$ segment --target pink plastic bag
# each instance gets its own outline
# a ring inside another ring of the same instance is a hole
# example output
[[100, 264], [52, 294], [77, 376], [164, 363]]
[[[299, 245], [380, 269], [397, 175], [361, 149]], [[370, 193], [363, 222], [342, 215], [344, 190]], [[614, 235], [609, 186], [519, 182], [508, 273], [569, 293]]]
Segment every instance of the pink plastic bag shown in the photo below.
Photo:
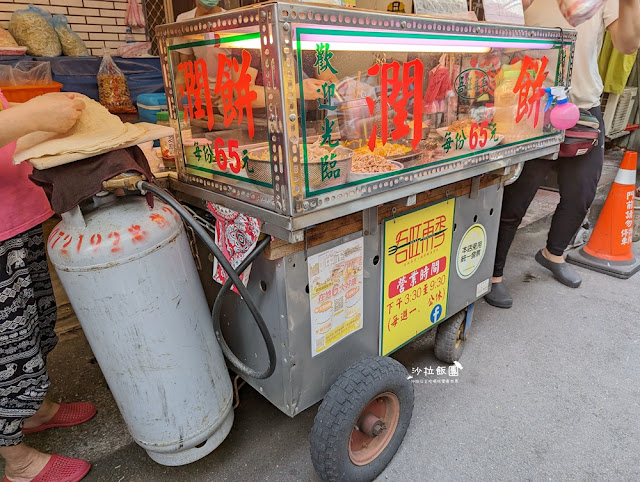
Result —
[[134, 28], [145, 28], [146, 25], [144, 16], [142, 10], [141, 6], [137, 0], [129, 0], [127, 12], [126, 17], [126, 23], [129, 27]]
[[145, 57], [149, 56], [149, 51], [151, 48], [151, 42], [134, 42], [132, 43], [125, 43], [118, 47], [116, 52], [119, 57], [126, 58]]
[[585, 22], [595, 15], [607, 0], [557, 0], [561, 12], [569, 24], [575, 27]]

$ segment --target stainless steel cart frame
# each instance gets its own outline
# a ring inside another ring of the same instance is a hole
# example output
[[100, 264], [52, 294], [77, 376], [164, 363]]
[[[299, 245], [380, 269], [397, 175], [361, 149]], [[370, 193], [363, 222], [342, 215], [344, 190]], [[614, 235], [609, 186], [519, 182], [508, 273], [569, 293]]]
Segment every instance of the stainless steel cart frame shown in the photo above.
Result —
[[[502, 48], [545, 49], [554, 54], [549, 70], [556, 72], [549, 78], [557, 84], [569, 84], [576, 35], [574, 31], [446, 20], [419, 16], [330, 7], [302, 3], [271, 2], [157, 28], [160, 45], [160, 55], [171, 117], [176, 121], [178, 112], [181, 108], [174, 83], [175, 67], [171, 62], [171, 53], [176, 51], [175, 39], [191, 37], [195, 40], [210, 32], [252, 37], [248, 41], [259, 40], [261, 63], [264, 72], [268, 139], [273, 154], [271, 160], [273, 187], [272, 192], [266, 192], [251, 184], [229, 182], [230, 178], [217, 176], [208, 178], [188, 172], [185, 168], [183, 153], [179, 153], [178, 170], [181, 191], [196, 197], [213, 201], [262, 219], [264, 232], [291, 242], [303, 241], [305, 228], [378, 205], [530, 159], [555, 154], [563, 137], [563, 132], [550, 131], [539, 137], [510, 145], [450, 157], [439, 162], [413, 168], [372, 182], [339, 188], [320, 194], [307, 193], [305, 189], [304, 159], [297, 145], [305, 141], [302, 130], [303, 108], [297, 99], [296, 41], [301, 29], [328, 28], [335, 32], [363, 29], [382, 35], [399, 34], [462, 39], [469, 42], [489, 42]], [[372, 44], [371, 51], [382, 50], [384, 46]]]
[[[270, 153], [271, 182], [256, 183], [247, 175], [194, 165], [193, 155], [185, 152], [186, 137], [179, 131], [178, 180], [171, 180], [171, 188], [181, 200], [202, 207], [210, 201], [260, 219], [263, 233], [275, 237], [270, 250], [254, 261], [248, 289], [260, 307], [277, 350], [277, 368], [267, 380], [245, 380], [283, 412], [292, 417], [323, 399], [312, 435], [312, 457], [317, 471], [326, 479], [375, 476], [382, 470], [399, 445], [408, 426], [414, 397], [404, 369], [393, 366], [384, 357], [429, 329], [437, 326], [436, 355], [449, 363], [458, 359], [472, 318], [472, 304], [490, 290], [504, 184], [513, 165], [544, 156], [556, 157], [563, 134], [547, 124], [538, 134], [495, 147], [452, 152], [385, 175], [318, 188], [309, 188], [310, 165], [307, 158], [308, 117], [304, 103], [298, 100], [302, 78], [303, 43], [314, 39], [348, 42], [351, 35], [371, 44], [371, 52], [386, 50], [393, 42], [403, 44], [410, 55], [433, 51], [411, 42], [425, 42], [462, 52], [468, 47], [501, 55], [544, 50], [552, 85], [569, 84], [576, 33], [571, 31], [478, 23], [296, 3], [272, 2], [157, 28], [161, 59], [171, 118], [177, 123], [178, 112], [186, 108], [176, 78], [176, 53], [189, 47], [208, 45], [259, 49], [266, 101], [264, 142]], [[414, 213], [431, 213], [447, 208], [440, 230], [423, 231], [429, 235], [414, 236], [403, 246], [425, 242], [436, 236], [446, 237], [444, 263], [447, 273], [437, 311], [423, 312], [424, 322], [401, 341], [385, 345], [385, 303], [403, 291], [404, 281], [385, 279], [385, 262], [399, 245], [391, 246], [384, 229]], [[362, 254], [357, 271], [362, 295], [362, 309], [351, 331], [321, 352], [313, 352], [315, 306], [313, 273], [318, 255], [352, 243]], [[237, 357], [249, 365], [266, 366], [267, 351], [245, 305], [237, 295], [229, 294], [224, 301], [222, 333]], [[484, 97], [470, 97], [459, 93], [461, 106], [473, 107]], [[470, 70], [468, 58], [460, 58], [458, 79]], [[376, 446], [385, 428], [398, 432], [387, 437], [382, 448]], [[236, 145], [256, 143], [245, 136]], [[218, 132], [215, 139], [229, 139], [228, 133]], [[336, 451], [329, 450], [333, 439], [338, 439]], [[378, 387], [375, 392], [366, 391], [367, 384]], [[335, 418], [337, 412], [347, 414], [344, 419]], [[204, 281], [210, 292], [213, 281]]]

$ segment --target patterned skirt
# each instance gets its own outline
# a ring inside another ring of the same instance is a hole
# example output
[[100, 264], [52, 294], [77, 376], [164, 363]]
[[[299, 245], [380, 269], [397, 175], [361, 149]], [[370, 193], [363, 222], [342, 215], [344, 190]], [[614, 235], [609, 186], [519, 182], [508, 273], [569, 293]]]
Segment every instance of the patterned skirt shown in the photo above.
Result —
[[0, 243], [0, 446], [18, 445], [22, 440], [22, 427], [25, 419], [31, 417], [41, 406], [50, 384], [46, 368], [46, 357], [58, 342], [54, 330], [57, 313], [53, 290], [49, 274], [42, 228], [39, 226]]

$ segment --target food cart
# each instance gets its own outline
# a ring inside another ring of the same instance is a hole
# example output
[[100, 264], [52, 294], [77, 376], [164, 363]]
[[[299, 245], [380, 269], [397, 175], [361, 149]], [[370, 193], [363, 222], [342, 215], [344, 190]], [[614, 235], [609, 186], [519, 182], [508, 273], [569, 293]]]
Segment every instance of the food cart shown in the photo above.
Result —
[[201, 208], [212, 202], [258, 219], [262, 233], [273, 238], [253, 262], [248, 288], [267, 325], [270, 341], [265, 341], [240, 295], [224, 294], [218, 337], [242, 364], [258, 369], [269, 364], [269, 342], [276, 371], [261, 379], [239, 374], [286, 415], [293, 416], [322, 400], [310, 440], [313, 464], [323, 479], [369, 480], [378, 475], [392, 458], [407, 430], [413, 406], [413, 389], [406, 370], [388, 356], [429, 329], [436, 327], [436, 357], [451, 364], [459, 358], [472, 319], [473, 303], [490, 290], [504, 184], [521, 162], [557, 153], [564, 134], [549, 124], [543, 88], [569, 84], [576, 32], [462, 21], [298, 3], [271, 2], [157, 28], [170, 116], [177, 130], [177, 176], [169, 186], [179, 200]]

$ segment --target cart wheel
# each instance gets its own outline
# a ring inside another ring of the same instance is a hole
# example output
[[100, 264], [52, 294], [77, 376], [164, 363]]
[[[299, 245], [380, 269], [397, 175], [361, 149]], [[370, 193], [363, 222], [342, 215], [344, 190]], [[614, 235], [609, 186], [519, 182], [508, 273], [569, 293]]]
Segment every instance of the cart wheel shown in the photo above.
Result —
[[435, 356], [441, 361], [448, 363], [452, 363], [459, 360], [464, 348], [463, 331], [464, 333], [464, 325], [466, 314], [466, 310], [462, 310], [447, 320], [438, 325], [435, 340]]
[[321, 404], [315, 419], [311, 435], [311, 457], [315, 469], [324, 481], [371, 481], [381, 473], [396, 453], [406, 433], [412, 416], [414, 396], [413, 386], [408, 377], [408, 373], [404, 366], [391, 358], [378, 356], [365, 359], [352, 365], [331, 387]]

